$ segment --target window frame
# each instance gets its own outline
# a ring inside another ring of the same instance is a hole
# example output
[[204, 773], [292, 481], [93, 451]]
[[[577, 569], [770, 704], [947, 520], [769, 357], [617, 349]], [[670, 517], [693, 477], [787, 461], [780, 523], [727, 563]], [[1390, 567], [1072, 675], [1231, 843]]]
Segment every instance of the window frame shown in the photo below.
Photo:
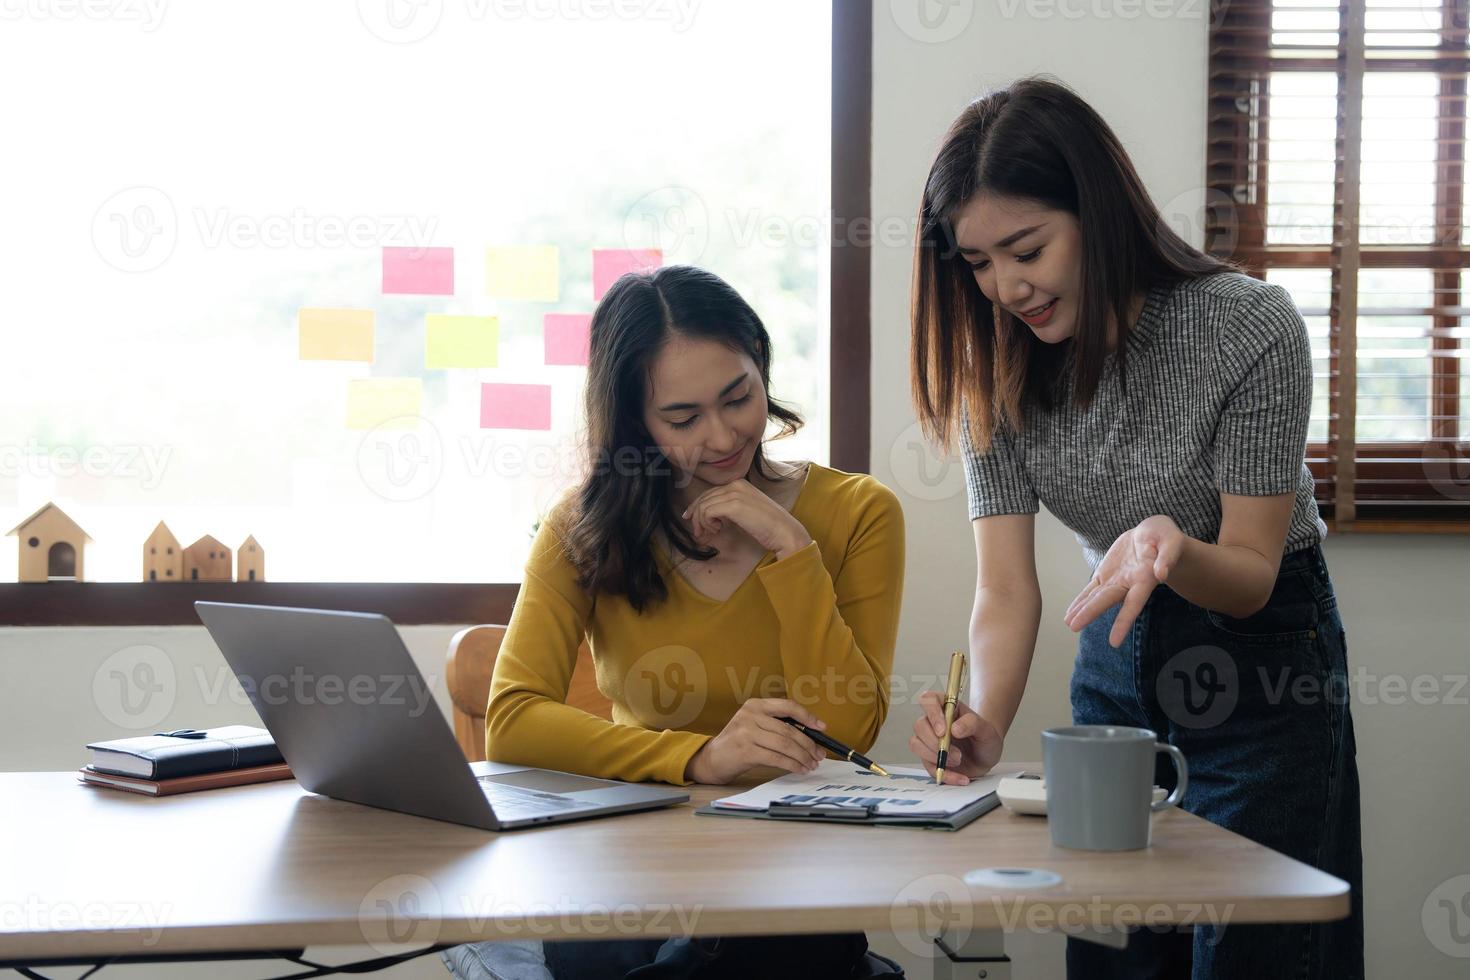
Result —
[[[1356, 334], [1342, 326], [1356, 321], [1358, 271], [1371, 268], [1429, 268], [1435, 288], [1433, 330], [1440, 331], [1460, 326], [1461, 317], [1442, 311], [1465, 303], [1460, 274], [1470, 269], [1470, 249], [1460, 244], [1464, 219], [1464, 167], [1456, 149], [1465, 137], [1467, 50], [1467, 0], [1445, 0], [1440, 43], [1431, 69], [1439, 79], [1434, 242], [1424, 246], [1360, 245], [1358, 238], [1362, 79], [1371, 71], [1425, 71], [1430, 62], [1421, 57], [1365, 57], [1366, 5], [1360, 0], [1339, 0], [1339, 44], [1321, 57], [1272, 58], [1272, 0], [1245, 0], [1216, 10], [1209, 55], [1206, 165], [1212, 199], [1229, 204], [1210, 208], [1205, 221], [1210, 250], [1263, 280], [1270, 268], [1327, 270], [1331, 275], [1328, 441], [1307, 443], [1307, 463], [1318, 485], [1332, 488], [1316, 497], [1330, 531], [1374, 533], [1470, 533], [1470, 500], [1445, 506], [1408, 500], [1389, 517], [1360, 519], [1356, 492], [1361, 484], [1386, 480], [1427, 502], [1437, 495], [1424, 463], [1443, 458], [1450, 466], [1467, 466], [1467, 427], [1459, 419], [1460, 382], [1455, 354], [1431, 355], [1430, 437], [1457, 440], [1447, 458], [1434, 442], [1364, 442], [1356, 440]], [[1332, 244], [1302, 246], [1266, 244], [1269, 174], [1266, 152], [1271, 124], [1269, 75], [1283, 71], [1335, 72], [1338, 76], [1338, 120]], [[1431, 352], [1470, 350], [1465, 340], [1440, 334], [1431, 337]], [[1229, 82], [1252, 76], [1250, 89]]]
[[[519, 589], [519, 583], [337, 583], [267, 582], [78, 582], [0, 583], [0, 626], [128, 626], [201, 625], [192, 603], [204, 600], [382, 613], [399, 625], [507, 623]], [[871, 362], [870, 343], [871, 256], [869, 242], [853, 234], [832, 237], [830, 244], [830, 462], [835, 468], [866, 473], [870, 465]], [[831, 30], [831, 205], [834, 229], [871, 228], [872, 0], [833, 0]]]

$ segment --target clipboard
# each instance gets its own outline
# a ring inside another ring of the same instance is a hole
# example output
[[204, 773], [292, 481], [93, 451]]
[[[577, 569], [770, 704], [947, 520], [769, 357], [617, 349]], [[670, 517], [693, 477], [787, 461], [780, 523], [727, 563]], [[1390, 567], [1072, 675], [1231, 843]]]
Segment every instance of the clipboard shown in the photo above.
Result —
[[890, 826], [949, 831], [956, 831], [1001, 805], [998, 793], [992, 792], [948, 816], [923, 815], [879, 814], [874, 804], [799, 804], [774, 802], [766, 810], [725, 808], [706, 805], [693, 810], [696, 815], [733, 817], [740, 818], [839, 824], [853, 826]]

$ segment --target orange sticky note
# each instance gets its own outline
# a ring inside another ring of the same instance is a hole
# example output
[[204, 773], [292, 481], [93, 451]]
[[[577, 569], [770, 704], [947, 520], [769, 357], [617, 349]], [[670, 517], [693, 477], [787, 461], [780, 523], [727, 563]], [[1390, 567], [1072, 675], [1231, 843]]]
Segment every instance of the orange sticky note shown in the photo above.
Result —
[[590, 328], [592, 318], [590, 314], [546, 314], [544, 318], [544, 360], [547, 365], [587, 365], [589, 360]]
[[298, 311], [299, 355], [300, 360], [330, 360], [372, 362], [374, 358], [374, 337], [375, 315], [373, 310], [303, 308]]

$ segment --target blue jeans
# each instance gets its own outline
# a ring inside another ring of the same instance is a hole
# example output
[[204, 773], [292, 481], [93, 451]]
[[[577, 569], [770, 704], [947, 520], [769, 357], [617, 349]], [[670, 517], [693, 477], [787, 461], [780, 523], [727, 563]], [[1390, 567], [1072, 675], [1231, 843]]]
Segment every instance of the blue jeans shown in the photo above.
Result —
[[[1349, 703], [1345, 635], [1321, 547], [1316, 546], [1284, 556], [1273, 593], [1264, 609], [1244, 619], [1232, 619], [1190, 603], [1165, 586], [1158, 587], [1119, 649], [1107, 643], [1117, 608], [1083, 629], [1071, 684], [1073, 723], [1144, 726], [1183, 751], [1191, 773], [1182, 808], [1243, 836], [1342, 879], [1351, 884], [1352, 914], [1336, 922], [1274, 925], [1199, 925], [1192, 930], [1140, 928], [1130, 933], [1127, 949], [1115, 950], [1082, 940], [1068, 939], [1068, 978], [1141, 978], [1355, 980], [1364, 976], [1359, 784]], [[1170, 789], [1176, 783], [1167, 757], [1160, 756], [1155, 782]]]

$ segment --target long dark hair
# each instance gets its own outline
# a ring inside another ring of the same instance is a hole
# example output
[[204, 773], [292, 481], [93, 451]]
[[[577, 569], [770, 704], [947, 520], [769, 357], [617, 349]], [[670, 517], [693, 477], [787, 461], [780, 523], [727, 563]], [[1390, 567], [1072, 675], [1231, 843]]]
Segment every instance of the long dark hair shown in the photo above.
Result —
[[[952, 446], [962, 398], [968, 412], [969, 434], [977, 448], [986, 449], [1000, 417], [1019, 429], [1023, 424], [1023, 406], [1031, 402], [1049, 409], [1058, 371], [1070, 357], [1074, 363], [1073, 398], [1080, 407], [1092, 402], [1108, 353], [1108, 319], [1116, 320], [1119, 381], [1125, 381], [1125, 350], [1130, 332], [1129, 307], [1135, 295], [1151, 286], [1237, 268], [1190, 246], [1160, 218], [1123, 146], [1099, 114], [1064, 84], [1042, 77], [1030, 77], [971, 102], [949, 128], [928, 175], [920, 208], [912, 290], [911, 386], [918, 420], [926, 436], [946, 449]], [[958, 211], [979, 192], [1025, 200], [1075, 215], [1080, 226], [1082, 263], [1077, 329], [1070, 343], [1051, 348], [982, 293], [965, 258], [959, 254], [953, 224]]]
[[[654, 560], [653, 541], [659, 530], [677, 553], [700, 560], [714, 557], [716, 550], [699, 546], [676, 513], [671, 501], [677, 470], [658, 448], [643, 419], [652, 361], [664, 344], [675, 335], [714, 340], [754, 360], [767, 393], [769, 417], [781, 425], [778, 437], [792, 434], [804, 423], [799, 413], [769, 397], [771, 346], [766, 328], [751, 306], [726, 282], [708, 271], [689, 266], [673, 266], [621, 276], [594, 310], [590, 331], [590, 352], [585, 392], [587, 476], [574, 491], [564, 541], [582, 588], [591, 594], [623, 595], [639, 613], [667, 597], [667, 588]], [[763, 477], [775, 478], [758, 443], [752, 465]]]

